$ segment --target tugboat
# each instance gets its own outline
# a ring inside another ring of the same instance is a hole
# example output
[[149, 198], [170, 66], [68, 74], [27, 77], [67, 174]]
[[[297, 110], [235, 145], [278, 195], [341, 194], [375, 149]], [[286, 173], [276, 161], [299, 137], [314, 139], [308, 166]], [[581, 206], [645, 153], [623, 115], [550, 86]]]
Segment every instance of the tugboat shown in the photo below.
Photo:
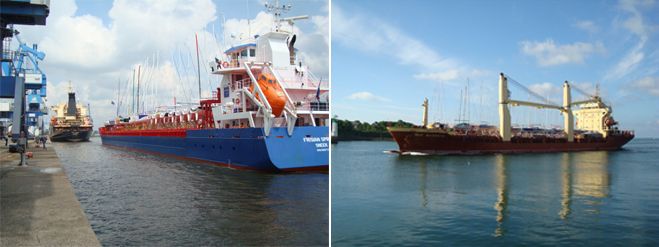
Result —
[[[508, 77], [501, 72], [499, 82], [499, 108], [500, 126], [459, 124], [451, 127], [446, 124], [428, 124], [428, 100], [424, 101], [423, 125], [410, 128], [389, 127], [388, 130], [399, 146], [399, 150], [394, 151], [403, 155], [452, 154], [509, 153], [546, 152], [556, 152], [602, 150], [617, 150], [634, 138], [634, 131], [617, 129], [618, 123], [612, 118], [612, 108], [604, 103], [599, 95], [588, 95], [590, 99], [572, 102], [571, 97], [570, 84], [566, 81], [563, 85], [563, 105], [558, 105], [547, 103], [536, 103], [511, 99], [508, 89]], [[560, 110], [564, 117], [565, 129], [511, 128], [509, 106], [527, 106], [539, 108]], [[575, 130], [574, 121], [575, 115], [577, 118]]]
[[255, 36], [253, 40], [230, 48], [224, 52], [224, 57], [211, 62], [212, 74], [221, 76], [222, 80], [210, 98], [200, 99], [198, 105], [185, 109], [177, 108], [116, 119], [109, 121], [99, 129], [103, 144], [134, 150], [199, 161], [237, 169], [243, 169], [278, 172], [303, 171], [327, 171], [329, 167], [329, 84], [317, 78], [300, 58], [294, 45], [298, 36], [290, 30], [285, 30], [281, 24], [309, 18], [305, 16], [281, 18], [281, 12], [289, 9], [290, 5], [265, 5], [275, 18], [274, 28], [269, 32]]
[[57, 105], [51, 108], [55, 113], [51, 119], [49, 135], [51, 141], [56, 142], [78, 142], [89, 141], [90, 137], [93, 132], [93, 123], [89, 113], [89, 109], [83, 105], [77, 103], [75, 93], [69, 81], [68, 102]]

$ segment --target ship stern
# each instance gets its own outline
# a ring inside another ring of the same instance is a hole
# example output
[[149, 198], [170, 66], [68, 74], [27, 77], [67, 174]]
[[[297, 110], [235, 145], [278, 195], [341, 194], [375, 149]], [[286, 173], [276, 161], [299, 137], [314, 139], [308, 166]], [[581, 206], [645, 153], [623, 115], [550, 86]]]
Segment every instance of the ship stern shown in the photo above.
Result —
[[329, 171], [329, 145], [330, 141], [329, 134], [329, 128], [326, 126], [305, 126], [294, 128], [293, 134], [289, 136], [286, 128], [272, 128], [269, 136], [264, 137], [269, 157], [274, 166], [281, 171], [289, 172], [304, 171]]

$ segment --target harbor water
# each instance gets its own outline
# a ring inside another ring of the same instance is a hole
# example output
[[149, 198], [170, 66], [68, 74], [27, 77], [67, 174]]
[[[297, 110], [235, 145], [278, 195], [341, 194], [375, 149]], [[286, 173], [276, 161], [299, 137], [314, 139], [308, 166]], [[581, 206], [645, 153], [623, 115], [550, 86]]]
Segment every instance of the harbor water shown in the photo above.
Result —
[[109, 246], [157, 246], [230, 245], [234, 246], [257, 245], [327, 245], [329, 232], [329, 174], [276, 174], [237, 170], [119, 149], [101, 145], [100, 138], [92, 137], [91, 142], [71, 143], [54, 143], [59, 157], [93, 229], [102, 245]]
[[541, 245], [584, 245], [607, 246], [614, 245], [659, 246], [659, 143], [658, 139], [636, 139], [626, 145], [623, 150], [611, 152], [600, 151], [563, 153], [457, 156], [401, 156], [382, 151], [398, 149], [396, 143], [388, 141], [367, 141], [341, 142], [332, 146], [332, 246], [375, 245], [441, 245], [445, 246], [466, 245], [476, 246]]

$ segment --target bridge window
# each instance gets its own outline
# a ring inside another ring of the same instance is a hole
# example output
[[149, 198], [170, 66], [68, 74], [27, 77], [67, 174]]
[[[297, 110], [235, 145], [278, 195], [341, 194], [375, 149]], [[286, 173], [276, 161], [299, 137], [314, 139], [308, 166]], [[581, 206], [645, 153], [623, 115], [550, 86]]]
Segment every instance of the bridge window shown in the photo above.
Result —
[[254, 49], [249, 49], [250, 54], [248, 55], [251, 57], [255, 57], [256, 53], [256, 50]]
[[247, 50], [245, 49], [246, 50], [242, 50], [240, 54], [241, 57], [247, 57]]

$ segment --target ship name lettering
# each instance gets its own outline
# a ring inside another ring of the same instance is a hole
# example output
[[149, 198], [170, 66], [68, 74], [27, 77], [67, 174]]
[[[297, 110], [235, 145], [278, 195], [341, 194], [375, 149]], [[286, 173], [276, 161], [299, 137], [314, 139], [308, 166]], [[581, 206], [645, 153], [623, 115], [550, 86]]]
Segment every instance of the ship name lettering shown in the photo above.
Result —
[[307, 143], [324, 142], [329, 142], [329, 137], [304, 137], [303, 140], [303, 142]]

